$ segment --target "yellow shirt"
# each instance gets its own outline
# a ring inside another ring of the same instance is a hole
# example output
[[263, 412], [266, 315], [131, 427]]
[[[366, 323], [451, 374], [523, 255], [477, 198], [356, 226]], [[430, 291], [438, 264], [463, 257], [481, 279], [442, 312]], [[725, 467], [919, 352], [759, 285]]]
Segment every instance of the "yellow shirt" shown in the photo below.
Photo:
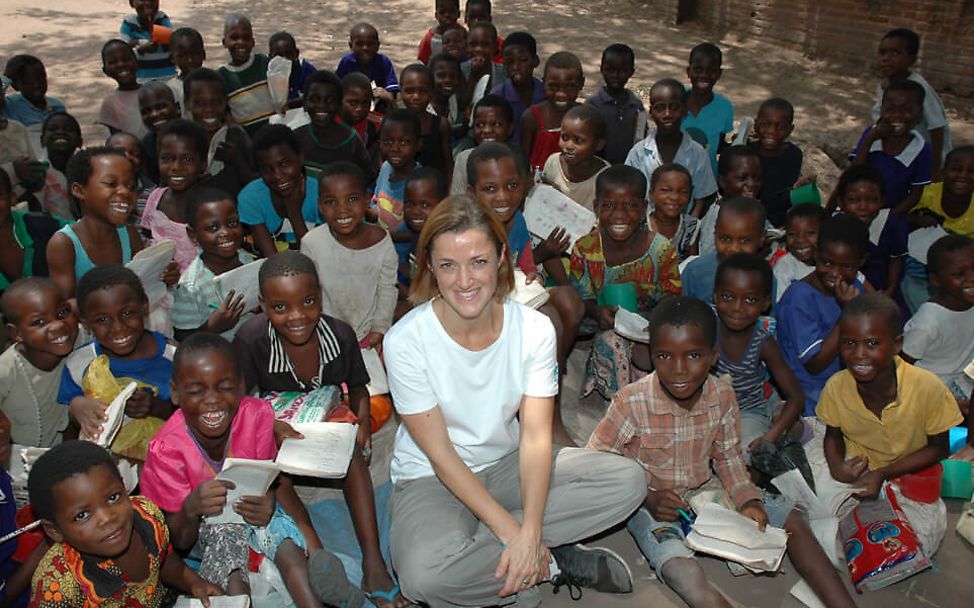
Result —
[[816, 411], [817, 416], [827, 425], [841, 429], [845, 442], [847, 457], [859, 455], [867, 458], [871, 469], [882, 468], [926, 446], [930, 436], [945, 432], [963, 420], [954, 397], [937, 376], [930, 372], [916, 367], [896, 357], [897, 399], [884, 408], [879, 418], [867, 409], [857, 390], [856, 381], [848, 370], [840, 371], [829, 379], [821, 395]]
[[974, 193], [972, 195], [969, 207], [963, 215], [957, 218], [948, 217], [944, 211], [941, 204], [943, 193], [943, 182], [929, 184], [923, 188], [919, 204], [912, 210], [928, 209], [944, 218], [944, 228], [951, 232], [974, 238]]

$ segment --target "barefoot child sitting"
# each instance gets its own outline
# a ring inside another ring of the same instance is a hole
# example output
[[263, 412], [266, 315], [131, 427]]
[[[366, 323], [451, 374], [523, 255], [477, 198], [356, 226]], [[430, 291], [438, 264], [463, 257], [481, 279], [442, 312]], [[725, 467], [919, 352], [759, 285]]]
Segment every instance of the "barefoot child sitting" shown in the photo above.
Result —
[[243, 371], [243, 389], [247, 392], [294, 391], [306, 393], [327, 386], [347, 385], [349, 409], [361, 421], [351, 462], [342, 486], [362, 553], [362, 587], [370, 598], [381, 600], [380, 608], [400, 607], [406, 604], [388, 570], [380, 551], [375, 510], [374, 492], [368, 466], [371, 455], [370, 403], [367, 386], [369, 378], [354, 331], [348, 324], [322, 313], [322, 289], [314, 262], [302, 253], [287, 250], [269, 258], [259, 270], [260, 301], [263, 313], [251, 319], [238, 330], [233, 342], [234, 350], [240, 354]]
[[59, 608], [63, 606], [114, 605], [157, 607], [164, 605], [168, 587], [190, 594], [209, 607], [209, 596], [222, 595], [220, 588], [207, 582], [186, 565], [175, 551], [165, 516], [151, 499], [141, 496], [130, 498], [111, 454], [103, 448], [86, 441], [70, 441], [56, 446], [38, 458], [31, 469], [28, 485], [31, 506], [53, 544], [42, 559], [33, 576], [31, 605], [40, 608]]
[[732, 386], [708, 373], [718, 357], [716, 344], [717, 324], [712, 309], [697, 299], [680, 297], [661, 302], [650, 315], [650, 346], [655, 372], [620, 390], [588, 442], [588, 447], [633, 458], [645, 469], [649, 490], [643, 506], [630, 518], [627, 527], [658, 576], [692, 607], [730, 607], [718, 591], [711, 587], [692, 550], [684, 546], [679, 513], [688, 509], [687, 496], [709, 483], [716, 471], [717, 480], [741, 514], [755, 520], [761, 530], [769, 523], [789, 531], [788, 553], [796, 568], [824, 604], [833, 608], [855, 606], [839, 577], [815, 539], [802, 512], [781, 496], [764, 495], [749, 480], [739, 445], [739, 411]]
[[[248, 547], [274, 560], [296, 605], [303, 607], [319, 607], [323, 601], [335, 606], [361, 592], [350, 587], [343, 576], [314, 569], [323, 547], [288, 476], [280, 476], [275, 487], [262, 496], [242, 496], [232, 507], [246, 523], [209, 524], [202, 518], [220, 514], [226, 505], [228, 489], [232, 484], [213, 478], [220, 472], [227, 457], [272, 460], [277, 456], [273, 410], [267, 402], [246, 396], [238, 351], [220, 336], [203, 331], [188, 338], [179, 349], [173, 363], [172, 395], [179, 409], [151, 442], [141, 481], [142, 491], [166, 513], [175, 548], [201, 558], [200, 576], [224, 590], [229, 596], [249, 593], [247, 574]], [[330, 586], [336, 597], [317, 595], [309, 578], [336, 578]]]
[[[832, 475], [836, 480], [853, 484], [862, 490], [855, 497], [862, 499], [877, 498], [886, 482], [892, 482], [897, 500], [916, 531], [928, 556], [936, 554], [946, 528], [946, 510], [939, 496], [922, 498], [912, 495], [908, 488], [908, 477], [938, 465], [948, 454], [948, 431], [963, 420], [953, 395], [934, 374], [911, 365], [897, 356], [903, 344], [898, 306], [882, 294], [863, 294], [846, 304], [838, 323], [839, 353], [846, 368], [829, 379], [819, 399], [816, 414], [827, 426], [824, 442], [825, 455]], [[940, 508], [925, 509], [931, 502]]]

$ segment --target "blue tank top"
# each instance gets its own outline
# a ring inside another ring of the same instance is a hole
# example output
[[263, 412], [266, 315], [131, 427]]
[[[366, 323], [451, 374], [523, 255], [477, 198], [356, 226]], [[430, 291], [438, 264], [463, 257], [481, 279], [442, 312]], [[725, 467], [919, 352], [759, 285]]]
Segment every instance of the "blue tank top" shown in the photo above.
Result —
[[772, 317], [761, 316], [756, 322], [753, 332], [740, 360], [734, 361], [729, 358], [719, 344], [719, 331], [718, 336], [719, 357], [717, 365], [717, 376], [729, 374], [741, 412], [767, 409], [767, 401], [764, 397], [763, 388], [767, 368], [761, 359], [761, 352], [768, 339], [774, 335], [775, 323]]
[[[73, 229], [72, 225], [66, 225], [58, 231], [64, 234], [72, 241], [75, 252], [75, 280], [78, 281], [87, 272], [95, 267], [83, 245]], [[127, 264], [132, 259], [132, 252], [128, 232], [126, 225], [121, 225], [116, 228], [119, 238], [122, 251], [122, 265]]]

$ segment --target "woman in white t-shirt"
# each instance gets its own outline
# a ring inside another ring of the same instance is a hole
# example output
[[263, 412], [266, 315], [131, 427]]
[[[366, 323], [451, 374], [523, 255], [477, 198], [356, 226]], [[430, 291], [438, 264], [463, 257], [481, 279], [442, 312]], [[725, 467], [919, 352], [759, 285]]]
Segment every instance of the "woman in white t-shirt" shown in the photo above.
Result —
[[552, 411], [558, 384], [554, 329], [546, 316], [506, 298], [513, 286], [513, 269], [503, 226], [490, 208], [466, 196], [451, 196], [439, 204], [427, 220], [417, 247], [417, 275], [412, 279], [410, 298], [416, 306], [385, 337], [384, 350], [392, 395], [403, 424], [398, 429], [392, 466], [394, 486], [391, 543], [393, 562], [406, 597], [432, 605], [482, 606], [503, 603], [499, 596], [519, 594], [518, 602], [532, 603], [535, 584], [548, 580], [618, 593], [631, 591], [631, 576], [624, 561], [609, 550], [568, 545], [622, 521], [641, 504], [645, 494], [645, 475], [635, 462], [615, 455], [576, 448], [563, 448], [552, 454]]

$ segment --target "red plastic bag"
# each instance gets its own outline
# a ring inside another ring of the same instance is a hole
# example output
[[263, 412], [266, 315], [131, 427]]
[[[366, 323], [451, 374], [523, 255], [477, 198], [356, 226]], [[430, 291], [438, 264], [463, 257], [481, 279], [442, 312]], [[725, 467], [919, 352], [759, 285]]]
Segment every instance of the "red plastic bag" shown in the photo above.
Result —
[[840, 529], [846, 561], [856, 590], [881, 588], [908, 577], [928, 567], [930, 563], [914, 530], [899, 506], [891, 487], [886, 485], [885, 496], [881, 493], [877, 499], [862, 502], [840, 522]]

